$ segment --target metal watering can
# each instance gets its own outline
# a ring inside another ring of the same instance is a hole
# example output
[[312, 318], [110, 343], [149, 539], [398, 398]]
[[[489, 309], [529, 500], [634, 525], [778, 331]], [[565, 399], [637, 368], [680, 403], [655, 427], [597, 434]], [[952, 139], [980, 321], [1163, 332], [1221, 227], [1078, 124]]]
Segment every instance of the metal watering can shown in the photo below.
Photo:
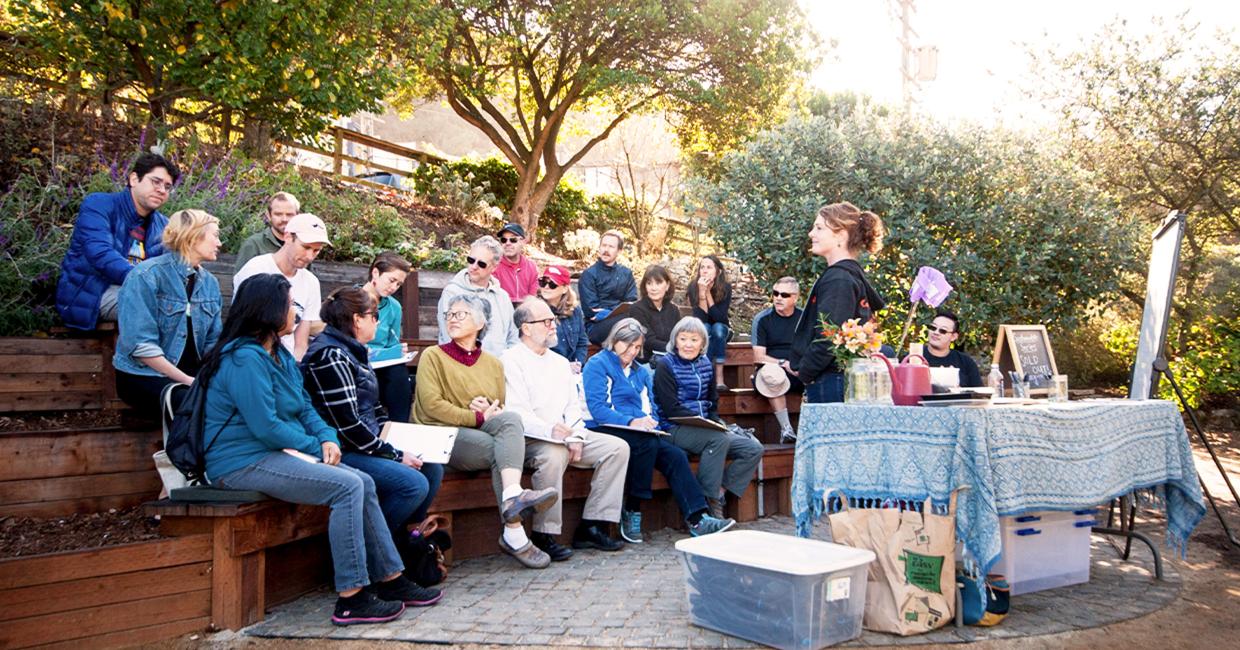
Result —
[[[923, 395], [932, 394], [932, 385], [930, 368], [922, 355], [908, 354], [899, 365], [892, 364], [884, 355], [873, 355], [886, 363], [892, 382], [892, 400], [895, 405], [906, 406], [918, 406]], [[911, 363], [915, 358], [920, 364]]]

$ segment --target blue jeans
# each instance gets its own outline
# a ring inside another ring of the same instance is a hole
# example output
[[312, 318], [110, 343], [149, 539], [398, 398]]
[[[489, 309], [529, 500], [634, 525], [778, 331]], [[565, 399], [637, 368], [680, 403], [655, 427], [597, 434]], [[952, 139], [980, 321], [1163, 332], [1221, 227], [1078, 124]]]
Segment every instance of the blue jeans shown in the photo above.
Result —
[[397, 461], [355, 452], [345, 452], [342, 456], [342, 462], [369, 475], [374, 482], [377, 497], [386, 522], [395, 539], [408, 523], [422, 521], [442, 481], [443, 465], [425, 463], [420, 470], [409, 467]]
[[683, 450], [669, 442], [665, 436], [617, 430], [605, 430], [607, 434], [623, 439], [631, 448], [625, 480], [625, 496], [648, 501], [653, 495], [651, 487], [654, 469], [658, 470], [666, 479], [680, 508], [682, 516], [687, 519], [691, 514], [705, 510], [707, 506], [703, 492]]
[[844, 374], [837, 372], [829, 372], [823, 374], [813, 383], [805, 387], [804, 398], [809, 403], [839, 403], [844, 401]]
[[715, 363], [724, 363], [726, 356], [726, 347], [730, 334], [728, 325], [723, 323], [712, 323], [707, 326], [709, 335], [708, 352], [708, 356], [711, 361]]
[[310, 463], [279, 451], [272, 451], [252, 465], [234, 471], [214, 481], [220, 487], [260, 491], [276, 499], [298, 504], [327, 505], [331, 507], [328, 532], [333, 559], [336, 591], [341, 592], [365, 586], [403, 570], [402, 562], [393, 543], [376, 496], [374, 481], [365, 473], [344, 465], [334, 466], [318, 463]]

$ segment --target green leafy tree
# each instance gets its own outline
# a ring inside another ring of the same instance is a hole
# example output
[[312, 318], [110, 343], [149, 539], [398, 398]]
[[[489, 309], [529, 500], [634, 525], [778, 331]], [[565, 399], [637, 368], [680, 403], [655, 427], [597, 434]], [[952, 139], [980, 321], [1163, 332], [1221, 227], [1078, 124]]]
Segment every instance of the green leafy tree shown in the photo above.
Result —
[[794, 119], [760, 135], [742, 151], [724, 158], [718, 180], [691, 182], [692, 199], [708, 212], [712, 235], [766, 283], [784, 275], [799, 276], [807, 289], [824, 266], [809, 254], [807, 232], [820, 205], [845, 200], [880, 214], [888, 230], [883, 251], [862, 263], [889, 304], [883, 324], [897, 333], [907, 314], [909, 284], [922, 264], [941, 269], [956, 289], [946, 306], [958, 312], [967, 325], [965, 345], [976, 350], [989, 345], [998, 322], [1027, 322], [1071, 326], [1117, 288], [1116, 272], [1127, 254], [1130, 231], [1114, 206], [1090, 186], [1087, 178], [1062, 160], [1062, 152], [1004, 132], [942, 126], [861, 110], [834, 121], [821, 117]]
[[[611, 134], [616, 127], [633, 114], [655, 110], [677, 115], [683, 137], [711, 143], [734, 142], [775, 113], [782, 97], [804, 69], [808, 33], [795, 0], [636, 0], [620, 3], [591, 0], [445, 0], [411, 6], [411, 21], [417, 25], [415, 44], [404, 52], [411, 77], [395, 100], [398, 105], [422, 97], [442, 97], [458, 115], [485, 134], [519, 173], [510, 215], [533, 233], [563, 174]], [[569, 153], [558, 149], [575, 126], [571, 118], [588, 112], [610, 116]]]
[[[1061, 114], [1064, 134], [1079, 164], [1095, 174], [1101, 187], [1118, 200], [1125, 214], [1141, 219], [1145, 235], [1173, 208], [1189, 213], [1167, 341], [1172, 368], [1194, 404], [1214, 398], [1234, 399], [1240, 384], [1240, 365], [1235, 352], [1240, 346], [1240, 165], [1240, 49], [1231, 33], [1211, 33], [1183, 17], [1156, 21], [1147, 35], [1136, 36], [1124, 20], [1109, 24], [1077, 51], [1035, 55], [1035, 69], [1041, 73], [1040, 87], [1046, 90], [1046, 104]], [[1145, 236], [1133, 240], [1137, 250], [1121, 279], [1122, 294], [1128, 298], [1121, 310], [1135, 323], [1143, 306], [1150, 239]]]
[[233, 111], [289, 135], [317, 134], [331, 116], [373, 109], [396, 81], [390, 64], [392, 37], [404, 15], [404, 3], [399, 0], [300, 0], [296, 3], [249, 0], [105, 0], [94, 2], [70, 2], [59, 0], [14, 0], [12, 7], [12, 42], [43, 53], [31, 73], [70, 85], [70, 94], [85, 88], [105, 103], [116, 94], [133, 94], [146, 104], [151, 122], [165, 125], [177, 109], [200, 121]]

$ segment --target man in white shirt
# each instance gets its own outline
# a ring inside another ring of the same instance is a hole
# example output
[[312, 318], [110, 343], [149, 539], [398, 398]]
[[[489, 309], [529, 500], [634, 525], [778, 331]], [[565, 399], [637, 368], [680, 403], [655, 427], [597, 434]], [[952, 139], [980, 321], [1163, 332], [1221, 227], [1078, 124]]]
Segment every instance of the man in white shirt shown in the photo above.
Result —
[[[516, 308], [513, 319], [521, 341], [503, 353], [507, 403], [506, 410], [519, 414], [526, 430], [526, 464], [536, 470], [531, 480], [535, 490], [550, 487], [562, 488], [563, 473], [568, 466], [594, 469], [590, 493], [585, 503], [582, 519], [573, 536], [572, 547], [617, 551], [624, 543], [608, 534], [610, 523], [619, 522], [629, 455], [628, 444], [617, 437], [587, 430], [583, 425], [583, 411], [577, 388], [577, 378], [566, 359], [549, 349], [556, 344], [557, 317], [543, 300], [531, 297]], [[556, 541], [562, 525], [562, 503], [560, 499], [548, 510], [534, 515], [532, 542], [556, 561], [567, 560], [573, 552]], [[543, 441], [548, 438], [568, 443]]]
[[280, 342], [299, 362], [307, 349], [313, 323], [320, 320], [321, 292], [319, 280], [307, 268], [329, 242], [325, 225], [319, 217], [309, 213], [301, 213], [290, 219], [285, 228], [285, 239], [282, 246], [276, 252], [257, 256], [248, 261], [233, 277], [234, 296], [245, 279], [257, 274], [276, 273], [283, 275], [291, 284], [291, 293], [298, 320], [293, 333], [282, 337]]

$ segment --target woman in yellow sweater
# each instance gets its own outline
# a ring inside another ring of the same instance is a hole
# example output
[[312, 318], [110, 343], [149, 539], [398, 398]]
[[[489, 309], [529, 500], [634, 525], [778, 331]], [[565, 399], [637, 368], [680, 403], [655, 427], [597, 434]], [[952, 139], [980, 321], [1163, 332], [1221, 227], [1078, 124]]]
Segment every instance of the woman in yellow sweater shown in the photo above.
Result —
[[523, 490], [520, 482], [525, 455], [524, 428], [519, 415], [504, 411], [505, 388], [503, 367], [498, 358], [483, 351], [480, 344], [490, 319], [490, 304], [470, 294], [462, 294], [451, 301], [443, 315], [450, 341], [424, 351], [419, 362], [413, 420], [422, 424], [458, 427], [458, 435], [448, 464], [451, 468], [468, 471], [490, 469], [505, 527], [499, 542], [500, 548], [529, 568], [544, 568], [550, 564], [550, 557], [531, 543], [521, 524], [523, 516], [548, 509], [559, 498], [557, 489]]

